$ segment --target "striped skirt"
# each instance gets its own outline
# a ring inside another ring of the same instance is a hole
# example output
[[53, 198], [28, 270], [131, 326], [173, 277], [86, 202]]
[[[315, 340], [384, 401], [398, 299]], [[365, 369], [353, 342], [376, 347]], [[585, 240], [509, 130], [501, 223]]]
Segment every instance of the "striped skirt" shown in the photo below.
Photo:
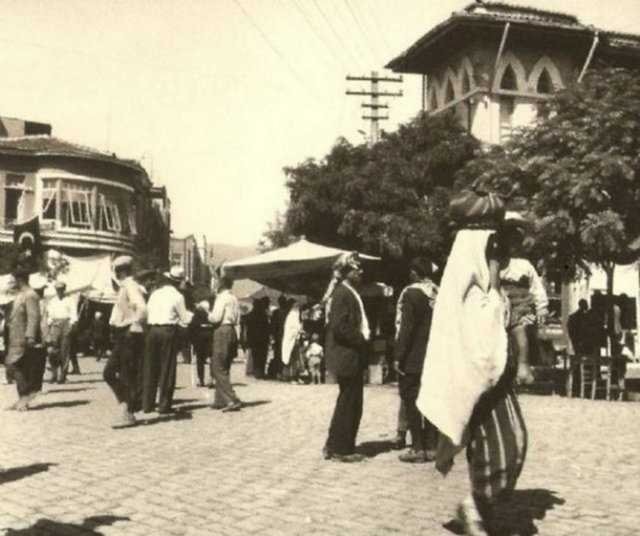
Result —
[[490, 503], [509, 494], [515, 488], [517, 480], [522, 470], [527, 450], [527, 432], [518, 401], [510, 385], [503, 385], [501, 381], [497, 386], [482, 397], [476, 406], [470, 425], [471, 439], [466, 450], [473, 495]]

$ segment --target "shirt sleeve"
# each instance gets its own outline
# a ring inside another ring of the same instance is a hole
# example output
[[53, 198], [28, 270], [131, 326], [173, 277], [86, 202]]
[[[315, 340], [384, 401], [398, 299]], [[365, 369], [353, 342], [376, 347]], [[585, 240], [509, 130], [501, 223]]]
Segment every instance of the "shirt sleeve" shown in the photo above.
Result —
[[186, 309], [186, 304], [184, 296], [180, 294], [176, 301], [176, 310], [179, 320], [179, 324], [183, 327], [188, 327], [191, 321], [192, 315], [193, 314]]
[[71, 324], [73, 324], [77, 323], [78, 319], [77, 308], [75, 304], [71, 299], [67, 297], [66, 300], [66, 304], [68, 309], [69, 319]]
[[209, 321], [214, 324], [220, 324], [223, 318], [226, 301], [223, 295], [218, 295], [215, 301], [214, 306], [212, 311], [209, 315]]
[[530, 264], [530, 292], [534, 299], [537, 315], [546, 315], [548, 312], [548, 306], [549, 302], [545, 287], [541, 277], [538, 274], [534, 266]]
[[147, 306], [140, 288], [135, 283], [127, 288], [128, 297], [131, 308], [132, 309], [135, 323], [142, 324], [146, 321], [147, 313]]
[[394, 357], [399, 363], [402, 368], [410, 345], [410, 337], [414, 330], [415, 316], [413, 306], [408, 292], [404, 292], [401, 300], [398, 306], [400, 310], [400, 324], [398, 328], [394, 350]]

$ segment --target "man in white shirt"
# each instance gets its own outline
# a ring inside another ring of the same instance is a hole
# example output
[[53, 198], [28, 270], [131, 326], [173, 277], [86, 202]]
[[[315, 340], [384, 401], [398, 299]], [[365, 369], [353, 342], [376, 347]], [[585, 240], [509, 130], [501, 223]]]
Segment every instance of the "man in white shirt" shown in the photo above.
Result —
[[118, 295], [108, 324], [114, 329], [114, 347], [103, 372], [103, 377], [112, 390], [121, 408], [121, 415], [112, 427], [122, 428], [136, 425], [134, 413], [142, 408], [142, 382], [141, 378], [144, 354], [144, 337], [143, 328], [146, 316], [146, 305], [142, 289], [132, 276], [132, 265], [133, 259], [129, 256], [120, 256], [113, 261], [115, 274], [120, 284]]
[[59, 280], [55, 285], [56, 296], [50, 299], [47, 306], [48, 340], [48, 350], [52, 372], [51, 383], [65, 383], [69, 364], [71, 345], [71, 331], [73, 326], [77, 321], [77, 312], [75, 302], [69, 296], [65, 296], [66, 284]]
[[187, 327], [191, 320], [192, 314], [187, 310], [184, 297], [178, 290], [180, 284], [184, 278], [184, 272], [182, 268], [174, 265], [169, 272], [163, 274], [164, 281], [150, 296], [147, 306], [147, 320], [149, 327], [146, 339], [143, 380], [143, 412], [148, 413], [154, 411], [156, 399], [158, 393], [158, 413], [163, 414], [171, 413], [176, 380], [178, 333], [178, 327]]
[[219, 281], [219, 288], [213, 309], [209, 316], [209, 321], [214, 325], [213, 344], [213, 353], [210, 367], [212, 376], [215, 380], [215, 398], [211, 409], [221, 409], [225, 412], [241, 410], [242, 405], [233, 388], [230, 379], [229, 371], [232, 361], [237, 356], [238, 342], [237, 332], [240, 322], [240, 316], [238, 300], [231, 292], [233, 281], [228, 277], [222, 276]]

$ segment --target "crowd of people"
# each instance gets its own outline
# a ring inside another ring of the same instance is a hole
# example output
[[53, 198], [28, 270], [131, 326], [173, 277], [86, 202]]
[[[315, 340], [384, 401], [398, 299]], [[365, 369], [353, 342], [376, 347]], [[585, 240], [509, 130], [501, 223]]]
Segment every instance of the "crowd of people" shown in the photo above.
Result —
[[[514, 389], [515, 383], [532, 381], [528, 350], [531, 327], [545, 325], [549, 301], [537, 272], [521, 251], [525, 230], [523, 219], [507, 213], [499, 197], [471, 192], [452, 202], [451, 213], [459, 228], [446, 264], [441, 272], [427, 257], [415, 257], [409, 264], [409, 283], [400, 293], [395, 312], [392, 363], [398, 379], [398, 448], [404, 448], [409, 433], [412, 446], [398, 457], [404, 463], [434, 463], [437, 470], [447, 476], [458, 454], [465, 450], [469, 466], [470, 492], [460, 505], [458, 514], [468, 534], [485, 534], [495, 505], [514, 489], [524, 463], [527, 447], [527, 431]], [[304, 305], [280, 295], [277, 308], [271, 310], [269, 298], [257, 298], [246, 314], [231, 290], [234, 281], [220, 273], [216, 295], [192, 305], [186, 293], [183, 269], [174, 266], [166, 273], [134, 272], [132, 257], [122, 255], [113, 262], [120, 289], [107, 322], [98, 310], [90, 327], [96, 358], [107, 357], [103, 374], [120, 408], [113, 428], [136, 426], [138, 413], [172, 413], [179, 351], [188, 360], [193, 346], [198, 385], [215, 387], [211, 408], [227, 412], [240, 410], [243, 406], [230, 381], [230, 366], [240, 347], [247, 351], [247, 372], [259, 380], [267, 378], [318, 384], [330, 373], [338, 385], [338, 394], [322, 453], [325, 459], [349, 464], [365, 460], [357, 450], [357, 436], [363, 412], [364, 372], [368, 366], [374, 332], [361, 292], [363, 270], [357, 254], [345, 254], [336, 262], [333, 278], [321, 302]], [[41, 389], [48, 357], [52, 382], [65, 382], [72, 353], [69, 349], [79, 313], [60, 282], [55, 284], [56, 296], [43, 300], [46, 279], [29, 277], [29, 269], [18, 264], [13, 273], [18, 290], [6, 320], [8, 334], [5, 363], [17, 386], [18, 399], [11, 409], [26, 410]], [[593, 319], [583, 303], [568, 324], [571, 337], [591, 330]], [[205, 382], [207, 361], [212, 383]]]

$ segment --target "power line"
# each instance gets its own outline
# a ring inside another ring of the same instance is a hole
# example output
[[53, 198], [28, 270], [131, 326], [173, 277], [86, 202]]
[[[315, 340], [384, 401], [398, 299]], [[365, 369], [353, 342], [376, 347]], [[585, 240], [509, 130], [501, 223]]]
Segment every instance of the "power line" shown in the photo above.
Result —
[[355, 64], [359, 62], [357, 58], [346, 45], [340, 34], [338, 33], [333, 24], [319, 5], [318, 0], [312, 0], [315, 6], [331, 30], [333, 34], [342, 47], [342, 51], [343, 50], [350, 56], [350, 60]]
[[[383, 29], [381, 24], [379, 22], [377, 14], [375, 8], [370, 10], [371, 19], [373, 19], [375, 27], [376, 27], [377, 33], [381, 38], [385, 49], [385, 53], [390, 53], [392, 48], [386, 37], [386, 33]], [[370, 8], [370, 3], [369, 6]]]
[[330, 53], [339, 64], [347, 69], [349, 69], [347, 65], [334, 50], [328, 43], [324, 38], [310, 18], [298, 2], [297, 0], [292, 0], [292, 2], [298, 11], [302, 16], [318, 40], [328, 49]]
[[[297, 80], [299, 84], [308, 89], [307, 84], [304, 80], [289, 62], [282, 52], [281, 52], [262, 29], [255, 21], [251, 15], [245, 9], [242, 5], [239, 0], [233, 0], [250, 23], [271, 49], [281, 60], [289, 70], [293, 77]], [[314, 93], [316, 92], [310, 89], [309, 94], [315, 98], [320, 103], [322, 103], [320, 98]]]
[[377, 61], [375, 52], [374, 52], [369, 39], [364, 29], [364, 28], [348, 0], [344, 0], [344, 4], [345, 3], [350, 13], [361, 33], [367, 46], [368, 52], [370, 53], [374, 63]]

